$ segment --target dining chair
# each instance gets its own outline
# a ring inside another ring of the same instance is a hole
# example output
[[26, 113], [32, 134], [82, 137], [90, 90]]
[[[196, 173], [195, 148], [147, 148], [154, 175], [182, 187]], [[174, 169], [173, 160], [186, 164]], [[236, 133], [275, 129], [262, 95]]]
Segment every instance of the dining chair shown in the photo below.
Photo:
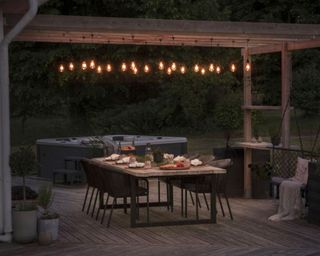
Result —
[[[209, 211], [209, 206], [206, 194], [211, 193], [211, 178], [207, 176], [195, 179], [187, 178], [182, 179], [178, 185], [181, 189], [181, 214], [183, 215], [184, 210], [184, 216], [187, 217], [188, 190], [190, 194], [195, 193], [195, 203], [193, 202], [196, 208], [197, 213], [200, 206], [199, 194], [202, 194], [207, 208]], [[225, 174], [217, 175], [215, 186], [215, 191], [218, 199], [222, 214], [225, 218], [225, 213], [221, 198], [221, 195], [223, 195], [226, 201], [229, 213], [231, 220], [233, 220], [233, 216], [229, 200], [227, 194], [226, 189], [228, 174], [228, 170], [232, 165], [232, 159], [222, 159], [220, 160], [212, 160], [207, 162], [207, 164], [217, 167], [227, 169], [227, 173]], [[192, 201], [194, 201], [192, 197]]]
[[[107, 224], [108, 228], [110, 225], [111, 219], [116, 202], [118, 198], [124, 198], [124, 207], [125, 213], [127, 206], [127, 198], [131, 196], [131, 189], [130, 176], [120, 171], [110, 167], [107, 167], [100, 165], [99, 170], [103, 184], [103, 192], [108, 194], [107, 198], [104, 205], [103, 214], [101, 220], [101, 224], [103, 224], [109, 199], [111, 197], [113, 198]], [[147, 180], [143, 179], [139, 179], [136, 184], [137, 190], [137, 209], [139, 209], [139, 197], [146, 196], [147, 204], [147, 222], [149, 222], [149, 184]], [[142, 181], [144, 184], [144, 186], [140, 185]]]
[[[92, 160], [88, 159], [81, 159], [80, 162], [85, 173], [87, 182], [87, 187], [85, 196], [82, 208], [82, 211], [84, 211], [86, 206], [87, 201], [89, 192], [91, 188], [91, 193], [89, 203], [87, 207], [86, 213], [89, 214], [90, 208], [92, 203], [93, 195], [94, 197], [94, 192], [96, 192], [96, 196], [99, 191], [99, 188], [101, 188], [101, 182], [99, 182], [99, 178], [97, 177], [97, 173], [93, 163]], [[92, 215], [93, 217], [93, 212]]]

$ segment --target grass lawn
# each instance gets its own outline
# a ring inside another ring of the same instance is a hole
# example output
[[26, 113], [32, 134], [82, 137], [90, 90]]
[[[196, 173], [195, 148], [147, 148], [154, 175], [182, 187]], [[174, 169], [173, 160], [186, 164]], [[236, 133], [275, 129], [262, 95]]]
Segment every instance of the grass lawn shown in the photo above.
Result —
[[[28, 144], [35, 145], [36, 140], [42, 138], [69, 137], [79, 136], [98, 135], [85, 123], [77, 122], [73, 122], [69, 119], [62, 117], [49, 118], [33, 118], [28, 120], [23, 132], [20, 120], [12, 118], [11, 123], [11, 139], [13, 148], [23, 144]], [[212, 131], [200, 134], [198, 132], [196, 135], [191, 132], [186, 133], [186, 132], [174, 130], [174, 136], [183, 136], [188, 138], [188, 148], [189, 152], [197, 152], [203, 154], [212, 154], [212, 147], [224, 147], [225, 145], [224, 133], [220, 131]], [[291, 124], [291, 144], [299, 145], [299, 141], [297, 123], [299, 124], [301, 131], [304, 149], [310, 149], [312, 146], [315, 139], [315, 134], [319, 125], [320, 121], [313, 117], [305, 117], [300, 114], [297, 119], [297, 122], [292, 113]], [[269, 141], [269, 137], [268, 132], [269, 128], [273, 126], [278, 127], [281, 122], [281, 118], [277, 112], [269, 111], [271, 112], [263, 112], [260, 117], [261, 121], [257, 125], [259, 133], [265, 141]], [[234, 132], [233, 136], [231, 139], [231, 145], [236, 141], [242, 141], [242, 129]], [[161, 134], [154, 134], [157, 135], [172, 135], [171, 132], [161, 132]], [[320, 145], [320, 141], [317, 142], [317, 149]]]

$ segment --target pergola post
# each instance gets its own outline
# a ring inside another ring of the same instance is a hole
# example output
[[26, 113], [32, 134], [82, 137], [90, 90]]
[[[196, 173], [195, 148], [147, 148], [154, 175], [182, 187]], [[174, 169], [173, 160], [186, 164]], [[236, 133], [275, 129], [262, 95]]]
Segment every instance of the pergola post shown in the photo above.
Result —
[[36, 15], [38, 10], [38, 4], [45, 1], [43, 0], [40, 1], [36, 0], [28, 0], [28, 10], [12, 28], [4, 36], [4, 24], [3, 11], [0, 10], [0, 54], [0, 197], [1, 195], [0, 204], [0, 233], [0, 241], [11, 241], [12, 231], [12, 213], [11, 190], [11, 172], [9, 164], [10, 148], [10, 106], [9, 102], [10, 98], [9, 83], [9, 45], [12, 41]]
[[3, 13], [0, 10], [0, 125], [0, 193], [0, 241], [10, 241], [11, 239], [12, 226], [11, 215], [11, 176], [9, 164], [10, 144], [10, 123], [9, 100], [9, 72], [8, 53], [8, 49], [7, 44], [4, 43], [4, 33], [3, 29], [4, 25]]
[[[244, 89], [243, 94], [244, 92], [244, 106], [248, 106], [252, 105], [252, 94], [251, 69], [247, 71], [245, 68], [248, 60], [251, 66], [251, 57], [248, 53], [248, 49], [246, 47], [243, 51], [243, 77]], [[244, 198], [251, 198], [251, 171], [248, 166], [252, 161], [252, 149], [248, 148], [244, 148]], [[251, 120], [252, 114], [250, 109], [244, 107], [244, 121], [243, 125], [244, 135], [244, 142], [250, 142], [252, 137], [252, 124]]]
[[287, 44], [285, 43], [282, 48], [281, 53], [281, 111], [283, 119], [282, 123], [281, 142], [283, 146], [283, 147], [288, 148], [290, 145], [290, 90], [292, 82], [292, 54], [288, 50]]

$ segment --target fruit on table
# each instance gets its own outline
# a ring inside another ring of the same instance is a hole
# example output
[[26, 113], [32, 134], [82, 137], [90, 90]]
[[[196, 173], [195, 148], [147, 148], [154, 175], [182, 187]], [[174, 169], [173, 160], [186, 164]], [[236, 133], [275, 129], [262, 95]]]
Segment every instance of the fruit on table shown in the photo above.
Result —
[[184, 163], [180, 162], [178, 162], [174, 165], [177, 167], [185, 167]]

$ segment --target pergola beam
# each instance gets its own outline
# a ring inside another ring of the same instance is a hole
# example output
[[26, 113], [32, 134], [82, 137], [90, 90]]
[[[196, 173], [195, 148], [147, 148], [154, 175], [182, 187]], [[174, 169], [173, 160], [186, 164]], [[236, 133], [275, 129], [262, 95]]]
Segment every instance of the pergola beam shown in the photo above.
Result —
[[[106, 43], [123, 44], [138, 44], [177, 45], [203, 46], [208, 47], [212, 46], [231, 47], [254, 47], [278, 44], [282, 44], [282, 42], [294, 42], [316, 38], [320, 40], [320, 26], [316, 24], [290, 24], [268, 23], [236, 22], [200, 21], [180, 20], [146, 19], [130, 18], [90, 17], [80, 16], [44, 15], [37, 15], [34, 19], [17, 38], [17, 40], [24, 41], [59, 42], [96, 43]], [[10, 29], [16, 22], [19, 17], [16, 15], [6, 15], [6, 29]]]
[[[320, 39], [311, 39], [309, 40], [304, 40], [293, 42], [287, 42], [287, 50], [290, 51], [300, 50], [307, 49], [316, 48], [320, 48]], [[249, 49], [249, 55], [265, 54], [270, 53], [281, 52], [282, 50], [282, 45], [280, 44], [275, 44], [273, 45], [263, 46], [253, 47]]]

